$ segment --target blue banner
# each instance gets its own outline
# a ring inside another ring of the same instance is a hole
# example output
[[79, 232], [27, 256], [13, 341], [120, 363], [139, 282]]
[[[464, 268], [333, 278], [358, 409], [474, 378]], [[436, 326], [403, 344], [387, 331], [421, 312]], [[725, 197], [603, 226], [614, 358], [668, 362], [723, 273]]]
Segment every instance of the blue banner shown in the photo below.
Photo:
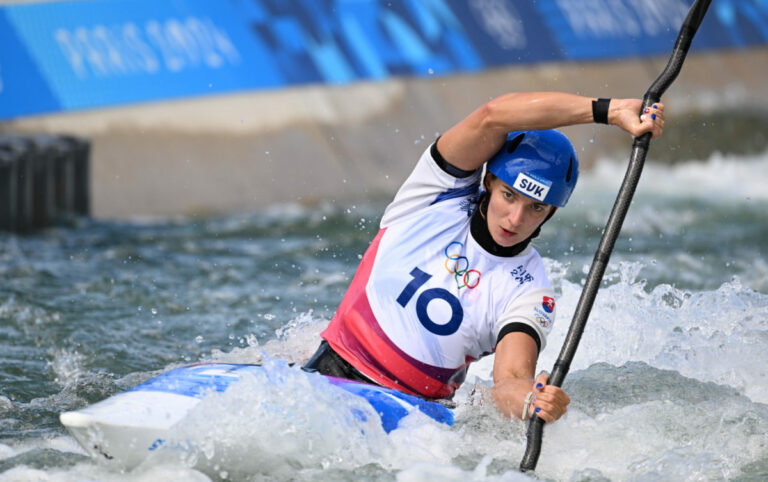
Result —
[[0, 9], [0, 119], [42, 112], [60, 110], [59, 103], [50, 90], [47, 81], [38, 69], [37, 65], [29, 55], [25, 45], [20, 41], [6, 15], [6, 10]]
[[[47, 82], [61, 110], [67, 110], [236, 90], [279, 86], [285, 84], [272, 53], [249, 30], [230, 3], [195, 0], [168, 2], [119, 0], [113, 1], [38, 4], [7, 7], [5, 12], [27, 54]], [[34, 90], [25, 88], [18, 94], [36, 103]], [[1, 95], [11, 94], [5, 90]]]
[[[477, 71], [492, 67], [540, 62], [633, 57], [669, 53], [692, 0], [172, 0], [94, 0], [0, 6], [0, 120], [41, 113], [73, 110], [245, 90], [275, 88], [308, 83], [344, 83], [400, 76], [424, 76]], [[697, 35], [692, 49], [742, 48], [768, 44], [768, 3], [764, 0], [715, 0]]]

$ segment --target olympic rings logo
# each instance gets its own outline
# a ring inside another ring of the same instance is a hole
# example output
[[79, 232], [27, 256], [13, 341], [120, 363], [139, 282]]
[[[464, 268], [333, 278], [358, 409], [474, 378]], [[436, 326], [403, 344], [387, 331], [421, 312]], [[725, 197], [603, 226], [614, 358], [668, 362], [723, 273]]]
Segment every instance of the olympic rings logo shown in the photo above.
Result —
[[458, 290], [466, 287], [470, 289], [477, 287], [480, 281], [481, 274], [478, 270], [470, 269], [468, 258], [460, 254], [464, 246], [463, 242], [453, 241], [444, 250], [446, 260], [444, 264], [446, 269], [449, 273], [453, 274], [457, 284]]

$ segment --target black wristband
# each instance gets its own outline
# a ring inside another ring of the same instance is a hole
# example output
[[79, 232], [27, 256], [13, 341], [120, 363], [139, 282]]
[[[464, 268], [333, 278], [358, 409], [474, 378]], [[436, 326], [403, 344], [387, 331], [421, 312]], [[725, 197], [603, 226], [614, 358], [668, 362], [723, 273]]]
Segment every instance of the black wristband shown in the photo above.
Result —
[[592, 105], [593, 121], [596, 123], [608, 124], [608, 115], [610, 100], [610, 98], [598, 98], [596, 101], [592, 100]]

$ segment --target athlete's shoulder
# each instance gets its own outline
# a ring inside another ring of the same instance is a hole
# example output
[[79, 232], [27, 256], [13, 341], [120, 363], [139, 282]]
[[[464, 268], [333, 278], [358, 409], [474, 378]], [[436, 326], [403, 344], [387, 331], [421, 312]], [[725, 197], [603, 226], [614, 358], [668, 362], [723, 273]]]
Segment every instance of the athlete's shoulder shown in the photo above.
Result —
[[464, 171], [453, 166], [444, 159], [437, 149], [437, 142], [434, 142], [423, 152], [416, 165], [413, 172], [404, 185], [408, 184], [409, 181], [413, 181], [432, 184], [435, 188], [442, 191], [446, 189], [459, 189], [470, 186], [479, 188], [480, 179], [482, 171], [480, 169], [473, 171]]
[[476, 197], [480, 190], [480, 171], [472, 172], [468, 177], [457, 177], [440, 167], [430, 147], [425, 150], [413, 171], [400, 188], [392, 202], [386, 209], [381, 222], [381, 227], [385, 227], [397, 220], [406, 217], [410, 217], [417, 213], [437, 205], [441, 206], [448, 201], [453, 201], [458, 206], [457, 215], [467, 215], [471, 203], [467, 201]]

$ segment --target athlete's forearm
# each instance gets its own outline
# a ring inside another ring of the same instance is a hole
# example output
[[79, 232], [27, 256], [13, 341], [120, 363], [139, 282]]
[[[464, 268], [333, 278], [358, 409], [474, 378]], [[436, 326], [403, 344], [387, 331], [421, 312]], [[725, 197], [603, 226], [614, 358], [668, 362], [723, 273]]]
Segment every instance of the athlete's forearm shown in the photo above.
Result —
[[533, 385], [533, 378], [504, 378], [494, 382], [494, 385], [491, 392], [495, 405], [502, 415], [510, 418], [514, 417], [518, 419], [522, 419], [525, 400], [528, 394], [532, 391]]
[[496, 380], [493, 391], [493, 399], [500, 412], [509, 417], [513, 416], [523, 420], [534, 414], [549, 424], [564, 415], [570, 402], [570, 397], [559, 387], [548, 385], [549, 375], [545, 372], [541, 372], [533, 382], [530, 378], [509, 377]]
[[538, 356], [538, 348], [533, 338], [528, 334], [521, 332], [513, 332], [505, 335], [499, 342], [496, 347], [493, 370], [494, 384], [492, 391], [492, 396], [496, 406], [501, 413], [509, 417], [522, 418], [524, 401], [534, 386], [534, 380], [533, 376]]
[[484, 128], [488, 129], [504, 138], [509, 131], [516, 130], [533, 130], [546, 129], [593, 122], [591, 103], [594, 98], [559, 92], [525, 92], [507, 94], [492, 100], [485, 104], [484, 121]]

